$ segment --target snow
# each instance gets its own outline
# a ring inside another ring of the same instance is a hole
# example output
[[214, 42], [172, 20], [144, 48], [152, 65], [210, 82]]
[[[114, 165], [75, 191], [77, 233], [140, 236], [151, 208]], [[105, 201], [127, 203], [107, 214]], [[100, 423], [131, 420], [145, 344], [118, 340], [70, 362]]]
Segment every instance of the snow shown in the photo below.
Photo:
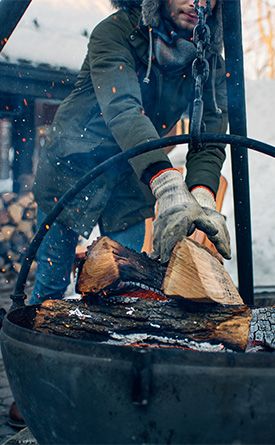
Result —
[[0, 57], [0, 61], [6, 59], [13, 62], [19, 59], [25, 59], [37, 64], [42, 63], [47, 63], [53, 66], [63, 66], [75, 70], [79, 69], [83, 61], [87, 47], [89, 35], [96, 24], [113, 11], [109, 4], [108, 0], [38, 0], [33, 0], [5, 47]]
[[[0, 56], [0, 61], [5, 59], [13, 62], [19, 59], [29, 60], [33, 63], [46, 63], [56, 66], [63, 66], [75, 70], [80, 68], [87, 49], [88, 38], [95, 25], [101, 20], [114, 11], [110, 5], [110, 0], [33, 0], [13, 33]], [[272, 34], [272, 30], [275, 25], [275, 0], [263, 0], [260, 9], [257, 0], [242, 0], [244, 49], [246, 56], [246, 70], [249, 78], [267, 77], [270, 70], [268, 63], [268, 39]], [[260, 24], [262, 24], [264, 36], [260, 32]], [[257, 19], [260, 13], [262, 19]]]

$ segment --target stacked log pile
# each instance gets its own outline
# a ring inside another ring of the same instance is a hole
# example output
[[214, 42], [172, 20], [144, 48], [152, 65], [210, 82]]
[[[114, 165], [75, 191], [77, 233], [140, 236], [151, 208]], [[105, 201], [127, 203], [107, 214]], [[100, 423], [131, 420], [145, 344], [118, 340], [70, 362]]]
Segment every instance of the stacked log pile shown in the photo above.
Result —
[[106, 237], [102, 237], [89, 248], [85, 260], [80, 268], [77, 284], [77, 291], [82, 295], [79, 301], [61, 301], [52, 299], [45, 302], [38, 308], [34, 322], [34, 329], [41, 332], [126, 346], [145, 347], [167, 347], [197, 350], [223, 351], [228, 349], [238, 351], [275, 349], [275, 308], [250, 309], [243, 302], [230, 278], [217, 257], [194, 242], [186, 239], [176, 245], [167, 268], [143, 254], [139, 254], [126, 248]]
[[[4, 193], [0, 195], [0, 271], [3, 276], [8, 277], [18, 274], [25, 253], [36, 230], [36, 204], [33, 196], [31, 192], [20, 195], [13, 193]], [[33, 271], [35, 268], [35, 262], [32, 267]]]

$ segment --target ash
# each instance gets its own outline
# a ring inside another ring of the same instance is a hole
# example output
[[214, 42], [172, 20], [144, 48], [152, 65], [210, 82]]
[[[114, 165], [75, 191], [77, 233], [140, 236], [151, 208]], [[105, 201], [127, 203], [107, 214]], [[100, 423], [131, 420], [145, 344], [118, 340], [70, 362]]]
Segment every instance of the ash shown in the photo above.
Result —
[[214, 345], [207, 342], [201, 342], [191, 341], [187, 339], [181, 340], [174, 338], [165, 337], [161, 336], [143, 333], [127, 334], [122, 335], [115, 333], [110, 334], [111, 339], [106, 342], [106, 344], [119, 345], [123, 344], [129, 346], [133, 345], [157, 347], [167, 347], [171, 346], [176, 347], [181, 347], [183, 348], [201, 352], [234, 352], [226, 348], [222, 343]]

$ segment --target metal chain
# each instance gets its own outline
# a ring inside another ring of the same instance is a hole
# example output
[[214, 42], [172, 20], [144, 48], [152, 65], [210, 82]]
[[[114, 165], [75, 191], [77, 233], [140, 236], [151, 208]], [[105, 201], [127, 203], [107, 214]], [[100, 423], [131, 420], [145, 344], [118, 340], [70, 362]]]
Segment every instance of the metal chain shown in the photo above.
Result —
[[192, 141], [193, 147], [197, 150], [201, 149], [202, 145], [200, 142], [200, 138], [202, 127], [203, 107], [204, 109], [203, 98], [203, 88], [209, 77], [209, 64], [206, 58], [206, 52], [210, 46], [210, 38], [211, 36], [209, 27], [206, 23], [207, 16], [211, 15], [211, 0], [206, 0], [206, 6], [200, 6], [200, 0], [194, 0], [194, 7], [198, 17], [198, 22], [193, 31], [193, 41], [197, 48], [197, 56], [192, 65], [192, 74], [195, 84], [195, 98], [193, 104], [190, 133], [192, 137]]

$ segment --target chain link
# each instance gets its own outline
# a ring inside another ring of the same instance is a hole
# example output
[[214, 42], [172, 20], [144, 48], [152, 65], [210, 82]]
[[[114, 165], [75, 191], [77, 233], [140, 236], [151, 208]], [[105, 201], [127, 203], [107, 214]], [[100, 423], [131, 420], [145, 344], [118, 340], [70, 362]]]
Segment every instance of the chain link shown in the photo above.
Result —
[[193, 104], [193, 108], [190, 131], [192, 138], [192, 144], [195, 149], [198, 150], [202, 148], [202, 144], [200, 142], [200, 137], [202, 129], [202, 121], [204, 104], [203, 103], [203, 88], [208, 79], [210, 70], [208, 61], [206, 58], [206, 52], [210, 46], [210, 40], [211, 36], [209, 27], [206, 23], [207, 16], [211, 15], [211, 0], [206, 0], [206, 6], [200, 6], [200, 0], [194, 0], [194, 7], [198, 17], [198, 22], [193, 31], [193, 41], [197, 49], [197, 55], [192, 65], [192, 74], [195, 84], [195, 98]]

